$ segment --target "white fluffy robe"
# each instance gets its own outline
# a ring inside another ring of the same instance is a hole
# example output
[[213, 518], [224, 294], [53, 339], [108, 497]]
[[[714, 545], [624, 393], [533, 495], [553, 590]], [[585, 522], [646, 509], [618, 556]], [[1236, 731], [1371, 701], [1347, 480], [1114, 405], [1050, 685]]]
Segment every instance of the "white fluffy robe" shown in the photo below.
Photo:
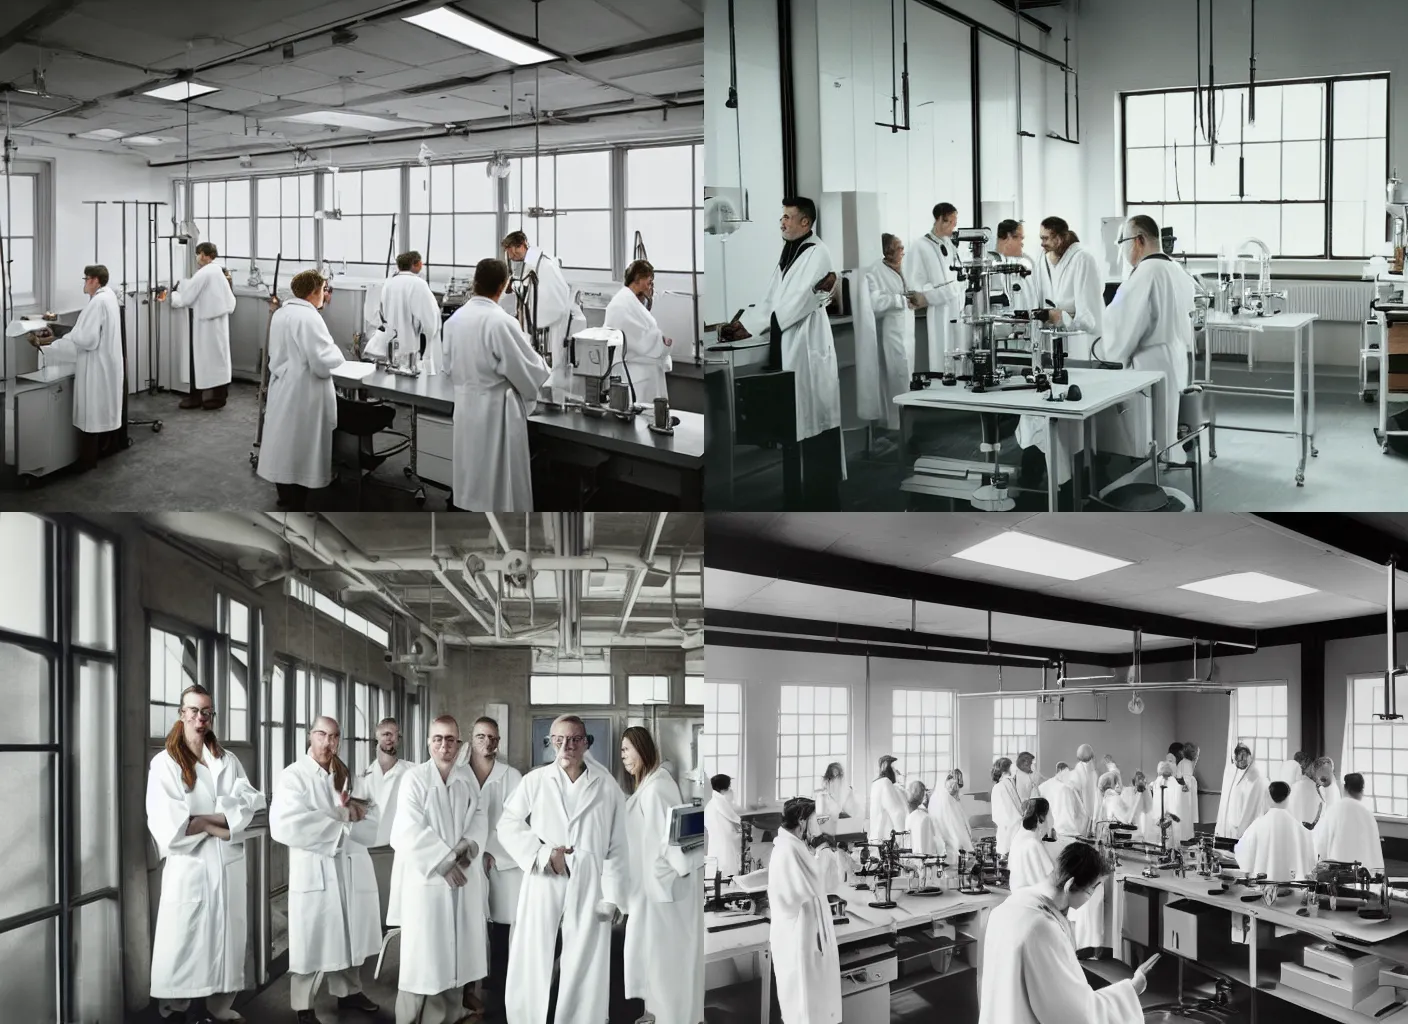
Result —
[[671, 367], [670, 347], [665, 345], [663, 333], [652, 313], [628, 287], [622, 287], [610, 300], [605, 311], [603, 327], [622, 331], [625, 341], [624, 369], [620, 359], [613, 365], [611, 373], [634, 386], [635, 401], [651, 409], [656, 397], [668, 398], [667, 372]]
[[[163, 749], [150, 762], [146, 796], [147, 826], [165, 863], [153, 947], [150, 993], [153, 997], [173, 1000], [236, 992], [245, 987], [244, 960], [247, 932], [246, 865], [243, 847], [244, 833], [257, 811], [265, 806], [264, 795], [249, 784], [239, 759], [228, 750], [218, 759], [206, 748], [196, 768], [195, 788], [187, 792], [178, 763]], [[206, 834], [185, 835], [190, 818], [199, 814], [224, 814], [232, 836], [227, 842]]]
[[657, 1024], [696, 1024], [704, 1019], [703, 939], [704, 927], [702, 874], [704, 855], [702, 846], [688, 852], [669, 844], [670, 809], [683, 803], [677, 783], [666, 770], [657, 767], [627, 800], [627, 824], [632, 883], [626, 909], [628, 915], [624, 949], [624, 990], [627, 998], [643, 998], [646, 1011], [655, 1015]]
[[1361, 863], [1372, 872], [1383, 872], [1384, 864], [1378, 825], [1373, 813], [1363, 801], [1346, 796], [1327, 807], [1312, 834], [1315, 853], [1320, 859]]
[[1041, 796], [1048, 800], [1050, 811], [1049, 823], [1052, 831], [1061, 836], [1069, 837], [1084, 834], [1083, 811], [1080, 795], [1071, 784], [1069, 770], [1064, 778], [1060, 774], [1042, 783], [1038, 791]]
[[899, 429], [899, 411], [894, 402], [895, 396], [907, 393], [914, 362], [915, 324], [914, 312], [908, 305], [907, 285], [901, 273], [881, 260], [856, 275], [853, 283], [858, 302], [854, 320], [858, 415], [864, 420], [878, 421], [891, 430]]
[[428, 374], [440, 373], [443, 368], [443, 350], [441, 344], [441, 308], [427, 282], [418, 275], [407, 270], [395, 274], [387, 280], [382, 288], [379, 306], [379, 318], [389, 330], [394, 330], [400, 354], [399, 361], [408, 366], [410, 353], [420, 354], [420, 340], [423, 335], [427, 339], [423, 367]]
[[929, 810], [947, 850], [954, 856], [960, 851], [973, 852], [975, 848], [967, 815], [963, 811], [960, 800], [950, 795], [947, 790], [942, 788], [934, 791], [930, 798]]
[[[561, 932], [562, 955], [556, 1024], [597, 1024], [606, 1018], [609, 995], [611, 923], [596, 916], [596, 906], [602, 899], [624, 909], [630, 886], [625, 797], [615, 779], [600, 765], [586, 760], [584, 772], [573, 785], [581, 787], [571, 816], [566, 810], [560, 770], [555, 762], [530, 770], [507, 800], [499, 824], [499, 840], [525, 873], [514, 925], [511, 932], [509, 965], [505, 986], [508, 1024], [543, 1024], [546, 1018], [556, 939]], [[547, 865], [556, 846], [574, 849], [566, 857], [568, 876], [554, 875]]]
[[[839, 786], [835, 780], [815, 792], [817, 818], [819, 831], [832, 835], [852, 833], [863, 831], [865, 812], [853, 789], [841, 779]], [[842, 812], [848, 817], [844, 822], [841, 818]]]
[[930, 856], [945, 856], [948, 850], [928, 809], [922, 806], [910, 811], [906, 819], [905, 828], [910, 833], [909, 842], [910, 849], [914, 854]]
[[1015, 782], [1010, 776], [1004, 776], [994, 786], [991, 792], [991, 812], [997, 828], [997, 851], [1000, 855], [1008, 853], [1014, 831], [1021, 829], [1022, 813]]
[[507, 800], [522, 782], [522, 774], [514, 767], [501, 759], [496, 759], [489, 774], [481, 788], [471, 766], [470, 774], [480, 794], [479, 798], [485, 810], [487, 833], [486, 851], [493, 857], [494, 865], [488, 876], [488, 920], [495, 923], [513, 924], [523, 878], [522, 870], [504, 846], [499, 836], [499, 825]]
[[1277, 768], [1272, 781], [1282, 781], [1293, 787], [1297, 781], [1305, 776], [1301, 767], [1295, 760], [1288, 760], [1281, 763]]
[[527, 421], [539, 389], [549, 376], [549, 370], [511, 316], [489, 298], [475, 296], [452, 315], [444, 329], [446, 366], [455, 391], [453, 446], [453, 499], [459, 509], [483, 512], [532, 512], [531, 456]]
[[733, 877], [741, 872], [741, 833], [734, 827], [741, 825], [741, 816], [726, 793], [716, 792], [705, 806], [705, 823], [707, 839], [707, 857], [715, 863], [710, 876], [716, 871], [726, 878]]
[[979, 1024], [1142, 1024], [1143, 1015], [1131, 980], [1123, 980], [1097, 991], [1091, 988], [1079, 964], [1069, 922], [1035, 889], [1018, 890], [991, 912], [984, 941]]
[[73, 425], [80, 430], [94, 433], [115, 430], [121, 425], [124, 371], [118, 300], [109, 286], [103, 286], [92, 295], [69, 333], [43, 348], [45, 362], [70, 362], [75, 364]]
[[927, 233], [905, 249], [904, 276], [910, 288], [923, 293], [928, 304], [925, 317], [928, 347], [928, 366], [931, 371], [946, 372], [957, 369], [951, 355], [969, 349], [969, 328], [963, 324], [950, 322], [960, 316], [964, 305], [965, 283], [955, 278], [951, 265], [961, 256], [951, 238], [938, 239]]
[[381, 935], [380, 906], [377, 883], [368, 848], [375, 844], [379, 820], [378, 809], [373, 805], [363, 821], [351, 824], [335, 790], [333, 776], [307, 753], [281, 772], [270, 809], [269, 822], [272, 839], [289, 847], [289, 970], [296, 975], [338, 971], [357, 966], [379, 952]]
[[1082, 825], [1081, 834], [1088, 833], [1100, 805], [1100, 796], [1098, 788], [1098, 774], [1092, 762], [1077, 762], [1071, 770], [1069, 784], [1076, 793], [1080, 803], [1080, 812]]
[[[229, 317], [235, 309], [236, 299], [226, 278], [223, 266], [216, 260], [198, 269], [191, 278], [181, 280], [177, 289], [169, 294], [172, 308], [191, 308], [194, 314], [194, 328], [191, 347], [179, 346], [178, 365], [180, 372], [198, 390], [210, 389], [229, 384], [232, 378], [229, 335]], [[188, 365], [190, 350], [194, 351], [194, 378]]]
[[285, 301], [270, 319], [269, 386], [264, 429], [257, 467], [257, 474], [270, 482], [324, 488], [331, 482], [332, 435], [337, 423], [336, 393], [330, 372], [345, 361], [318, 310], [305, 300], [294, 298]]
[[1056, 844], [1046, 844], [1036, 832], [1021, 827], [1013, 837], [1009, 856], [1010, 884], [1012, 890], [1034, 885], [1043, 880], [1050, 874], [1054, 867], [1053, 856]]
[[892, 830], [897, 832], [904, 831], [907, 812], [905, 800], [898, 784], [890, 782], [888, 778], [881, 776], [871, 783], [869, 798], [869, 823], [868, 836], [872, 842], [888, 840]]
[[1244, 770], [1230, 763], [1225, 771], [1215, 835], [1229, 838], [1240, 838], [1253, 821], [1262, 815], [1270, 805], [1268, 785], [1254, 761]]
[[842, 1019], [838, 946], [828, 901], [818, 862], [804, 843], [790, 832], [778, 831], [769, 868], [767, 891], [771, 910], [770, 942], [783, 1024], [838, 1024]]
[[[399, 990], [429, 997], [487, 976], [488, 958], [482, 853], [487, 839], [487, 819], [471, 769], [456, 765], [444, 780], [436, 763], [430, 760], [416, 765], [404, 778], [391, 839], [399, 861], [404, 861], [401, 880], [402, 944]], [[463, 872], [468, 880], [464, 887], [452, 888], [443, 874], [461, 840], [471, 840], [479, 850]]]
[[1040, 772], [1034, 769], [1031, 773], [1024, 772], [1019, 769], [1014, 769], [1013, 776], [1016, 782], [1017, 792], [1020, 805], [1024, 806], [1026, 801], [1040, 794], [1039, 789], [1046, 779]]
[[1322, 809], [1319, 789], [1313, 780], [1303, 775], [1291, 785], [1291, 792], [1285, 807], [1296, 821], [1314, 825]]
[[363, 783], [372, 800], [380, 809], [376, 846], [386, 846], [391, 844], [391, 834], [396, 812], [399, 790], [406, 776], [415, 766], [414, 762], [397, 759], [389, 771], [383, 771], [376, 757], [361, 773]]
[[1316, 856], [1311, 833], [1283, 807], [1272, 806], [1259, 818], [1250, 825], [1244, 835], [1236, 843], [1235, 854], [1239, 867], [1252, 875], [1265, 874], [1268, 881], [1279, 882], [1311, 877], [1316, 863]]
[[1178, 761], [1175, 772], [1175, 777], [1180, 777], [1188, 788], [1186, 793], [1182, 794], [1183, 809], [1180, 813], [1183, 821], [1176, 824], [1171, 835], [1175, 835], [1180, 842], [1193, 838], [1198, 817], [1200, 813], [1199, 786], [1195, 773], [1196, 763], [1186, 759]]

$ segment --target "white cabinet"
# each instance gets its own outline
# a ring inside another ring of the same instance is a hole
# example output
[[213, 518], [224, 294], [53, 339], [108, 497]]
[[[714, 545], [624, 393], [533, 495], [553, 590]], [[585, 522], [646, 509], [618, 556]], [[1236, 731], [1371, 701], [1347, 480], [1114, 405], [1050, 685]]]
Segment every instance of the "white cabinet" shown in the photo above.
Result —
[[13, 428], [15, 440], [15, 459], [17, 474], [38, 477], [48, 475], [73, 463], [78, 457], [79, 435], [73, 424], [73, 377], [64, 377], [57, 380], [35, 385], [20, 384], [15, 390]]

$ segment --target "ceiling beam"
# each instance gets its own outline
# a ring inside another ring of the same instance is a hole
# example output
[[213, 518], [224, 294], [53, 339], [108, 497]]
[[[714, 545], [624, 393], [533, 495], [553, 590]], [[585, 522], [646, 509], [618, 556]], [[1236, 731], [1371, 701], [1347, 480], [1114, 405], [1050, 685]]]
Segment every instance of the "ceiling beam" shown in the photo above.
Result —
[[832, 655], [921, 661], [931, 663], [966, 664], [1023, 668], [1037, 668], [1036, 664], [1030, 661], [1009, 656], [932, 651], [923, 649], [805, 637], [764, 635], [733, 632], [705, 627], [705, 647], [730, 647]]
[[32, 33], [40, 31], [54, 24], [65, 16], [78, 5], [78, 0], [51, 0], [27, 18], [18, 23], [0, 37], [0, 54], [25, 41]]
[[1261, 520], [1330, 548], [1359, 558], [1380, 567], [1386, 567], [1390, 557], [1396, 557], [1404, 570], [1408, 570], [1408, 542], [1377, 529], [1371, 524], [1346, 515], [1266, 514], [1257, 514], [1250, 517]]
[[714, 609], [705, 609], [705, 630], [791, 635], [886, 646], [899, 649], [926, 650], [936, 654], [959, 653], [985, 655], [989, 652], [1014, 658], [1033, 666], [1042, 661], [1056, 663], [1064, 655], [1069, 663], [1112, 666], [1121, 655], [993, 641], [990, 645], [985, 639], [934, 634], [876, 626], [822, 622], [816, 620]]
[[793, 581], [829, 588], [956, 607], [1063, 622], [1191, 639], [1224, 641], [1254, 647], [1258, 645], [1256, 630], [1047, 595], [984, 582], [951, 578], [928, 572], [878, 564], [830, 553], [800, 549], [754, 539], [712, 535], [705, 549], [705, 566], [753, 576]]

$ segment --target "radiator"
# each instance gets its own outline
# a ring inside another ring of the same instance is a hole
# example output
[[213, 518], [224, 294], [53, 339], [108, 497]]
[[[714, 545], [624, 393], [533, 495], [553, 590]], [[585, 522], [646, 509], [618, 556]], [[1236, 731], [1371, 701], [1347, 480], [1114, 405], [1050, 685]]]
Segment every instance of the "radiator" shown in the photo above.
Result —
[[[1288, 294], [1283, 306], [1285, 312], [1295, 313], [1314, 312], [1324, 321], [1360, 324], [1370, 316], [1370, 303], [1376, 294], [1374, 282], [1353, 280], [1333, 281], [1278, 281], [1272, 278], [1273, 289], [1285, 284]], [[1209, 327], [1210, 341], [1214, 355], [1233, 355], [1245, 357], [1248, 353], [1249, 335], [1244, 332]]]

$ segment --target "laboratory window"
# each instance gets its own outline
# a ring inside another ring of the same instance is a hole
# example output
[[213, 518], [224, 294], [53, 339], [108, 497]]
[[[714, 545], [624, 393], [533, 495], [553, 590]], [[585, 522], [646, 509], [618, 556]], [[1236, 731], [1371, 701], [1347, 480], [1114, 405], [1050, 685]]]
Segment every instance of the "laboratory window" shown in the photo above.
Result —
[[822, 776], [828, 764], [838, 761], [845, 769], [848, 761], [848, 690], [844, 687], [797, 685], [783, 685], [780, 692], [776, 798], [783, 800], [800, 795], [810, 795], [820, 787]]
[[953, 691], [898, 689], [893, 691], [891, 700], [892, 732], [892, 754], [898, 759], [900, 768], [909, 779], [919, 778], [933, 788], [957, 763], [955, 728], [955, 700]]
[[612, 683], [610, 675], [593, 675], [571, 676], [533, 674], [530, 678], [530, 705], [606, 705], [612, 703]]
[[189, 686], [198, 684], [215, 693], [215, 688], [210, 687], [203, 668], [204, 651], [201, 638], [197, 632], [171, 624], [152, 625], [148, 629], [150, 705], [150, 721], [149, 736], [154, 739], [163, 739], [178, 719], [181, 694]]
[[630, 675], [627, 680], [628, 690], [628, 703], [634, 705], [657, 704], [668, 704], [670, 700], [670, 677], [666, 675]]
[[[1408, 818], [1408, 731], [1403, 720], [1386, 720], [1376, 717], [1384, 712], [1384, 675], [1380, 674], [1352, 677], [1349, 681], [1348, 706], [1350, 710], [1346, 727], [1343, 762], [1338, 767], [1341, 780], [1347, 773], [1358, 772], [1363, 776], [1365, 784], [1364, 798], [1377, 814]], [[1401, 701], [1404, 684], [1399, 681], [1398, 686]]]
[[1028, 752], [1039, 760], [1039, 753], [1037, 749], [1037, 698], [999, 698], [994, 701], [993, 761], [1006, 756], [1015, 762], [1019, 753]]
[[1239, 685], [1235, 695], [1236, 732], [1241, 742], [1247, 745], [1261, 764], [1271, 766], [1287, 759], [1287, 686], [1283, 684]]
[[741, 770], [742, 709], [741, 684], [732, 682], [702, 682], [702, 677], [695, 678], [701, 678], [702, 702], [704, 709], [704, 729], [700, 739], [701, 758], [708, 775], [727, 774], [737, 786]]

